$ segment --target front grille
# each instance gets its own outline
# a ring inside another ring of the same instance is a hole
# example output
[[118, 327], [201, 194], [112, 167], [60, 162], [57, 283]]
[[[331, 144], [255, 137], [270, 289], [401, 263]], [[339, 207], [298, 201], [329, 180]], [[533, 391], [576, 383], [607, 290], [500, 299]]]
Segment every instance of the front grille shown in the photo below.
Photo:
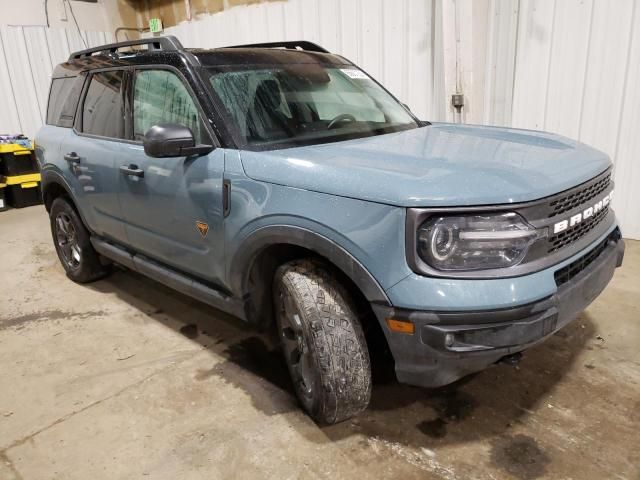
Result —
[[554, 275], [555, 282], [558, 287], [568, 282], [586, 268], [602, 254], [608, 246], [609, 242], [613, 240], [617, 241], [620, 237], [619, 231], [616, 229], [615, 231], [588, 253], [570, 264], [556, 271]]
[[569, 211], [593, 199], [608, 188], [611, 182], [611, 173], [608, 173], [607, 175], [598, 181], [579, 190], [573, 192], [565, 196], [553, 200], [549, 205], [551, 209], [548, 216], [549, 218]]
[[[412, 208], [407, 210], [407, 259], [414, 272], [435, 277], [468, 278], [501, 278], [522, 276], [551, 267], [583, 251], [591, 245], [616, 223], [611, 204], [611, 192], [615, 189], [610, 167], [589, 180], [564, 191], [528, 202], [490, 206], [481, 206], [470, 208], [469, 212], [479, 213], [490, 212], [515, 212], [542, 234], [529, 247], [519, 263], [510, 267], [487, 270], [461, 271], [440, 271], [431, 267], [421, 260], [417, 254], [417, 237], [415, 233], [419, 225], [434, 215], [466, 212], [468, 207], [452, 208]], [[565, 230], [556, 233], [560, 228]]]
[[609, 210], [609, 206], [608, 205], [591, 217], [581, 223], [576, 227], [564, 231], [556, 235], [550, 236], [548, 240], [548, 253], [552, 253], [576, 241], [594, 229], [606, 216]]

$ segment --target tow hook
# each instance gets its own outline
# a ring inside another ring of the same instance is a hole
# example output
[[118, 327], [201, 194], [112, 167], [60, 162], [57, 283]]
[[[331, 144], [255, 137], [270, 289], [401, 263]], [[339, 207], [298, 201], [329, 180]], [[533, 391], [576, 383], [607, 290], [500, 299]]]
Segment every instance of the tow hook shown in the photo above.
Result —
[[503, 357], [496, 363], [500, 363], [508, 365], [513, 367], [517, 367], [519, 363], [523, 356], [521, 352], [516, 352], [518, 353], [511, 354]]

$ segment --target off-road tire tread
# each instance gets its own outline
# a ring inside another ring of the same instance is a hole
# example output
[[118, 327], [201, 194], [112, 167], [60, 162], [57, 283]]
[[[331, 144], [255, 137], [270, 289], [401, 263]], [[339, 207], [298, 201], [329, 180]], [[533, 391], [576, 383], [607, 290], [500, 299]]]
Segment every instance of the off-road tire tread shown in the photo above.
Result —
[[275, 279], [282, 282], [285, 292], [293, 296], [302, 314], [302, 320], [311, 331], [310, 342], [314, 364], [320, 373], [321, 383], [321, 390], [312, 410], [308, 412], [319, 424], [334, 424], [345, 420], [361, 412], [368, 406], [371, 395], [371, 367], [369, 354], [364, 334], [356, 313], [356, 310], [347, 291], [321, 262], [309, 259], [290, 261], [278, 268]]

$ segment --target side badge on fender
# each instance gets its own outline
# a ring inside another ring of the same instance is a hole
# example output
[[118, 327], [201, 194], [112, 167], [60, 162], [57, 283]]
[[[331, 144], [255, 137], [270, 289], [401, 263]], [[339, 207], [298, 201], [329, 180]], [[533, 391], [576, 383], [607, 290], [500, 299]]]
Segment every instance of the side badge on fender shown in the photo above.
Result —
[[195, 223], [198, 230], [202, 237], [203, 239], [207, 236], [209, 228], [208, 224], [203, 222], [197, 221]]

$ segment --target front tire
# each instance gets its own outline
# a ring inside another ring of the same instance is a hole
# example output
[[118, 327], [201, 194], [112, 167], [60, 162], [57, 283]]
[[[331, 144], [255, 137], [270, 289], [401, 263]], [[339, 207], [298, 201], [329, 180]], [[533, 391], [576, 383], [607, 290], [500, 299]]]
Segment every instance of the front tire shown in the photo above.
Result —
[[90, 235], [75, 209], [68, 200], [63, 197], [58, 197], [53, 201], [50, 211], [50, 220], [53, 239], [55, 248], [61, 263], [68, 277], [72, 280], [79, 283], [88, 283], [99, 279], [109, 274], [109, 268], [101, 263], [99, 254], [95, 250], [90, 241]]
[[347, 419], [366, 409], [371, 395], [371, 369], [369, 355], [364, 335], [348, 293], [329, 271], [321, 263], [311, 260], [296, 260], [285, 264], [277, 269], [274, 280], [274, 300], [277, 328], [283, 351], [298, 398], [309, 415], [319, 424], [333, 424]]

